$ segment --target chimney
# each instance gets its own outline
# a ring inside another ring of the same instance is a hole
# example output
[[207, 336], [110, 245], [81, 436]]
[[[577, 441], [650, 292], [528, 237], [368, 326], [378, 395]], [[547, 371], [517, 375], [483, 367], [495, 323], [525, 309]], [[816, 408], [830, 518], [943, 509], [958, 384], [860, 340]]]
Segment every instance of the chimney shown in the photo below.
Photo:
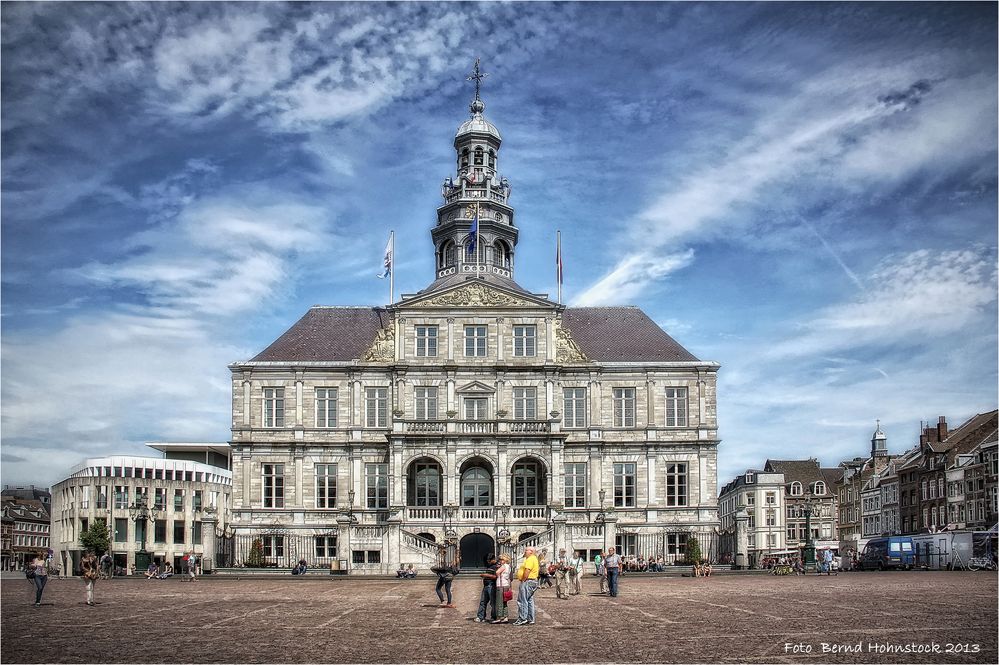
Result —
[[948, 436], [948, 427], [947, 422], [945, 416], [940, 416], [938, 419], [937, 432], [939, 442], [940, 441], [944, 441]]
[[919, 440], [920, 446], [920, 450], [925, 451], [928, 441], [928, 437], [924, 429], [924, 433], [920, 435]]

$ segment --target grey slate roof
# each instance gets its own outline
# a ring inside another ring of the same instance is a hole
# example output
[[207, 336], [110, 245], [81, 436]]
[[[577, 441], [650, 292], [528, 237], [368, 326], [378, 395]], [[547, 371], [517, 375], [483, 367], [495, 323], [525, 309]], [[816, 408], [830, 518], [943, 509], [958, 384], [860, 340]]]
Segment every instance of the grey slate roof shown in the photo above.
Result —
[[591, 360], [607, 362], [650, 361], [697, 361], [698, 359], [686, 350], [655, 323], [639, 308], [632, 306], [619, 307], [594, 307], [566, 308], [562, 318], [563, 324], [585, 355]]
[[275, 341], [251, 360], [256, 362], [267, 361], [277, 362], [314, 361], [348, 361], [360, 358], [373, 343], [378, 331], [387, 326], [390, 320], [386, 311], [382, 308], [360, 307], [313, 307], [298, 321]]
[[[305, 315], [268, 347], [252, 358], [250, 362], [282, 362], [347, 361], [359, 359], [372, 345], [379, 330], [389, 325], [390, 317], [385, 309], [365, 307], [313, 307]], [[598, 362], [639, 361], [697, 361], [695, 357], [683, 348], [637, 307], [596, 307], [592, 308], [566, 308], [563, 314], [563, 324], [589, 360]]]

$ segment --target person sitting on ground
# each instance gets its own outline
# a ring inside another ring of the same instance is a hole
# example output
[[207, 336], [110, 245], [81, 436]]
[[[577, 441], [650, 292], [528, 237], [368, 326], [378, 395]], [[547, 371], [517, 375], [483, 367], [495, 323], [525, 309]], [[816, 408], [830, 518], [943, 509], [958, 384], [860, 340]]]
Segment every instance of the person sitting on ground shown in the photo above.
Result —
[[162, 572], [158, 576], [159, 579], [165, 579], [169, 577], [173, 576], [174, 572], [171, 563], [166, 563]]
[[145, 575], [146, 579], [152, 579], [157, 577], [159, 573], [158, 567], [155, 562], [150, 562], [147, 568]]
[[710, 577], [712, 572], [712, 568], [710, 562], [706, 560], [702, 562], [701, 567], [702, 577]]
[[700, 562], [695, 562], [693, 565], [693, 571], [694, 577], [702, 577], [702, 568]]
[[416, 569], [415, 571], [414, 566], [411, 562], [407, 567], [405, 571], [404, 577], [408, 579], [414, 579], [416, 576]]
[[307, 561], [303, 558], [298, 561], [295, 567], [293, 567], [292, 572], [293, 575], [302, 575], [306, 574], [307, 570]]

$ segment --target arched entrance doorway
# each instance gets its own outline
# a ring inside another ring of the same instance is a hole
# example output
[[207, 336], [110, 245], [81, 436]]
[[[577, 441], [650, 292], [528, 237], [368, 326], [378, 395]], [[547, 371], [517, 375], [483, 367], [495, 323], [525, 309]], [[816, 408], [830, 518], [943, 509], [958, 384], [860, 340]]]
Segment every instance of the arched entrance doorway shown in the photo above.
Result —
[[495, 554], [495, 545], [493, 539], [485, 533], [477, 532], [465, 536], [460, 541], [461, 564], [463, 568], [484, 568], [486, 565], [486, 557], [490, 554]]

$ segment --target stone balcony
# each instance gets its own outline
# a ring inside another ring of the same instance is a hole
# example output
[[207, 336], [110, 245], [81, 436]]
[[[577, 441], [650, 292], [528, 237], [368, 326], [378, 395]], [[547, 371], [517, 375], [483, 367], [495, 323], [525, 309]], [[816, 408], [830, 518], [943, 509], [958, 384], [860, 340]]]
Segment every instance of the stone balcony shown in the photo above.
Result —
[[404, 434], [410, 436], [431, 436], [494, 435], [498, 436], [513, 435], [519, 436], [536, 434], [545, 435], [559, 432], [559, 420], [513, 420], [509, 419], [487, 420], [461, 420], [457, 419], [437, 420], [414, 420], [394, 419], [393, 424], [393, 434]]

